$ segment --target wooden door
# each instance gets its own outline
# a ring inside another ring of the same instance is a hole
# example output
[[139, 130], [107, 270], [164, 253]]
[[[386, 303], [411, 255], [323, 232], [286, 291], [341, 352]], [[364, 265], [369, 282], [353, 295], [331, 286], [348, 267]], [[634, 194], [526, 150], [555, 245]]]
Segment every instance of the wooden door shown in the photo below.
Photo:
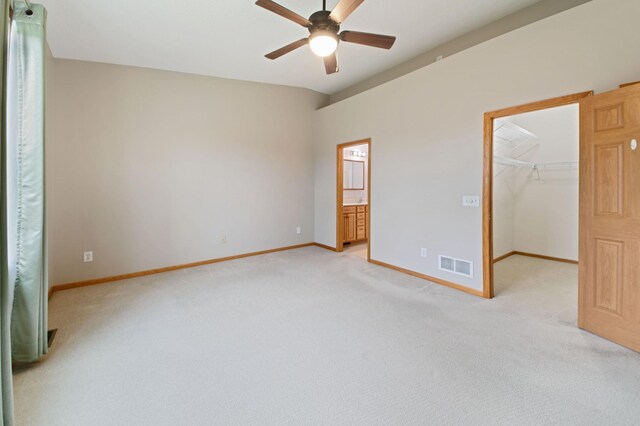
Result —
[[640, 352], [640, 149], [637, 145], [640, 141], [640, 86], [635, 85], [587, 98], [581, 102], [580, 206], [579, 327]]
[[342, 241], [346, 243], [348, 240], [349, 226], [348, 215], [346, 214], [343, 215]]
[[345, 241], [352, 242], [356, 240], [356, 213], [350, 213], [345, 215]]

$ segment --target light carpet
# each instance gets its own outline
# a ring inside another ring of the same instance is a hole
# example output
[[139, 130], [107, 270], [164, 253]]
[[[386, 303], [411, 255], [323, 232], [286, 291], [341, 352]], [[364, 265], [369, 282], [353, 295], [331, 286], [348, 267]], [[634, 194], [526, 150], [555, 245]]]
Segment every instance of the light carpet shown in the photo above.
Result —
[[498, 297], [489, 301], [371, 264], [354, 255], [334, 253], [312, 247], [56, 293], [50, 302], [50, 326], [60, 328], [48, 358], [14, 374], [18, 425], [412, 425], [433, 424], [514, 425], [537, 424], [578, 425], [598, 424], [637, 425], [640, 417], [640, 355], [576, 328], [577, 266], [514, 256], [496, 265]]

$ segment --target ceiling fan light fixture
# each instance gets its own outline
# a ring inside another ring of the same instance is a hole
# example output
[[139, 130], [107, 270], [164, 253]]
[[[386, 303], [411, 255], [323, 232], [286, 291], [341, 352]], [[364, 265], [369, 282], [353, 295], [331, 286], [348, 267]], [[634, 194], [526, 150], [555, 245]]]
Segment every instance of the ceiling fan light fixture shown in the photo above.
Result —
[[256, 0], [256, 5], [298, 24], [310, 31], [310, 36], [298, 40], [265, 55], [269, 60], [275, 60], [307, 44], [309, 45], [312, 52], [323, 59], [326, 75], [337, 73], [339, 69], [336, 51], [340, 42], [352, 43], [384, 49], [390, 49], [397, 39], [392, 36], [354, 31], [341, 31], [341, 26], [349, 15], [365, 1], [363, 0], [339, 0], [331, 12], [326, 9], [326, 1], [323, 0], [323, 8], [311, 15], [308, 19], [288, 9], [272, 0]]
[[309, 44], [310, 48], [314, 54], [320, 57], [326, 57], [334, 53], [338, 46], [338, 36], [330, 31], [322, 30], [318, 30], [313, 33], [309, 38]]

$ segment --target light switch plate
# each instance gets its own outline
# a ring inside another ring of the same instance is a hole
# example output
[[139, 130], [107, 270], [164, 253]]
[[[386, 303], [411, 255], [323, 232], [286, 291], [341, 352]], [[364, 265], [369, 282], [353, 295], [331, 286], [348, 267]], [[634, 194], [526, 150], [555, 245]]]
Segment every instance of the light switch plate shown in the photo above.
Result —
[[480, 197], [478, 196], [470, 196], [466, 195], [468, 196], [463, 196], [463, 206], [466, 207], [479, 207], [480, 205]]
[[92, 262], [93, 260], [93, 252], [91, 251], [87, 251], [83, 253], [83, 262], [85, 263]]

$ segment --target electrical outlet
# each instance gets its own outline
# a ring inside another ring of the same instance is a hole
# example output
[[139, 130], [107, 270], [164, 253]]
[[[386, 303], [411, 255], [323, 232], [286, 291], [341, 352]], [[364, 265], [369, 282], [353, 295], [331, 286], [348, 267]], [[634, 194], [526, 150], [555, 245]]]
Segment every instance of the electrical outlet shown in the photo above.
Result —
[[224, 236], [221, 236], [220, 241], [221, 244], [225, 244], [227, 243], [227, 239], [226, 235], [222, 235]]
[[83, 261], [84, 263], [93, 262], [93, 252], [91, 251], [85, 251], [83, 255]]
[[427, 256], [427, 249], [425, 248], [421, 248], [421, 257], [426, 258]]
[[478, 196], [463, 196], [463, 206], [466, 207], [479, 207], [480, 205], [480, 197]]
[[301, 234], [301, 227], [297, 227], [296, 232], [298, 233], [296, 234]]

